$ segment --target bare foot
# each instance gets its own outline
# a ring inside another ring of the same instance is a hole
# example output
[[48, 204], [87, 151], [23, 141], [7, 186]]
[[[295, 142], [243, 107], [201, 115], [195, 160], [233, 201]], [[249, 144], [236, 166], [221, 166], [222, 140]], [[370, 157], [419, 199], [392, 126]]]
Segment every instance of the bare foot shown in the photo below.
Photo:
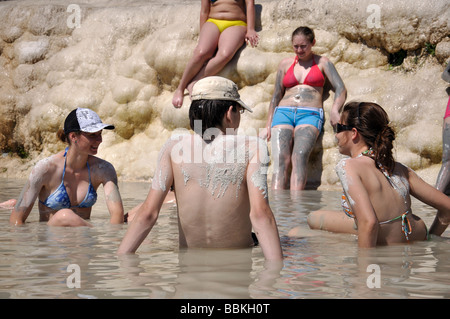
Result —
[[16, 199], [12, 199], [8, 200], [4, 202], [0, 203], [0, 209], [13, 209], [17, 201]]
[[174, 94], [172, 101], [172, 103], [175, 108], [180, 108], [183, 104], [184, 94], [183, 90], [177, 88]]

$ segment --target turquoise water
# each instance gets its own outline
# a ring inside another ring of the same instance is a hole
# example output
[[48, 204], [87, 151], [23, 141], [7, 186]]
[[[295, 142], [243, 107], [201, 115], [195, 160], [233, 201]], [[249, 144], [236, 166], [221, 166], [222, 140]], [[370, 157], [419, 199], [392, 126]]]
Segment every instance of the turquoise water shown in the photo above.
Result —
[[[8, 224], [9, 211], [0, 211], [0, 298], [78, 298], [82, 299], [111, 298], [161, 298], [216, 299], [279, 298], [283, 299], [314, 298], [450, 298], [450, 284], [450, 239], [434, 237], [431, 241], [365, 250], [358, 250], [355, 236], [308, 230], [306, 223], [307, 212], [325, 207], [335, 209], [339, 208], [339, 192], [309, 190], [292, 194], [288, 191], [272, 192], [269, 198], [278, 223], [285, 259], [282, 269], [265, 263], [260, 248], [233, 250], [179, 250], [176, 208], [173, 204], [165, 204], [155, 227], [136, 255], [119, 257], [115, 253], [128, 225], [109, 225], [102, 190], [99, 190], [99, 200], [94, 208], [91, 221], [95, 227], [64, 228], [50, 227], [38, 222], [37, 211], [35, 206], [24, 227], [13, 227]], [[125, 207], [129, 209], [139, 203], [147, 194], [149, 183], [121, 183], [120, 187]], [[25, 181], [0, 179], [0, 201], [18, 196]], [[414, 200], [412, 210], [430, 225], [434, 211]], [[297, 238], [286, 238], [287, 231], [298, 225], [302, 226], [304, 236]], [[372, 270], [368, 265], [376, 265], [379, 276]], [[450, 237], [448, 229], [443, 237]]]

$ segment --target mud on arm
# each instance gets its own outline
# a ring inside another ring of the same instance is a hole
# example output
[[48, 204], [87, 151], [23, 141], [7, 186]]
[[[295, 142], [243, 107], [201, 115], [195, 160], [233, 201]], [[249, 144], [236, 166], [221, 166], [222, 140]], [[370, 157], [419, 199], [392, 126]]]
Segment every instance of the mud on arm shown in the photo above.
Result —
[[335, 93], [334, 100], [330, 113], [330, 122], [333, 127], [339, 122], [340, 117], [339, 113], [341, 109], [345, 102], [347, 96], [347, 92], [344, 84], [334, 65], [331, 61], [327, 61], [324, 67], [324, 71], [331, 84], [333, 87]]

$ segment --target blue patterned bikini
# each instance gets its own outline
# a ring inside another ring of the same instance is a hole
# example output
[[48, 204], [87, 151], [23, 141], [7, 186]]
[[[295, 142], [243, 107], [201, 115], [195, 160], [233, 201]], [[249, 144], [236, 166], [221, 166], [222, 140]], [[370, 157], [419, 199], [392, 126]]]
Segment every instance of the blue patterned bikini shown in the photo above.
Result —
[[[59, 210], [65, 208], [84, 208], [91, 207], [95, 204], [97, 199], [97, 195], [96, 191], [92, 185], [91, 181], [90, 168], [88, 162], [87, 165], [89, 177], [89, 183], [88, 190], [85, 197], [82, 202], [78, 205], [72, 206], [70, 200], [70, 199], [64, 184], [64, 179], [66, 167], [66, 158], [65, 158], [64, 167], [61, 184], [58, 187], [53, 193], [49, 195], [45, 201], [38, 201], [47, 207], [55, 210]], [[67, 152], [67, 148], [64, 156], [66, 157]]]

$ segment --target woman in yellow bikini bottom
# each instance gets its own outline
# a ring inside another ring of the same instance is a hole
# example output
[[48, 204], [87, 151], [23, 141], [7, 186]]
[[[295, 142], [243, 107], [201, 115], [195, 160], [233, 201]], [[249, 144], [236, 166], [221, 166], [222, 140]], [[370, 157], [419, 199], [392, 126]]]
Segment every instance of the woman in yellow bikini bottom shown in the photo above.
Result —
[[221, 33], [226, 29], [229, 27], [234, 26], [247, 26], [247, 23], [243, 21], [239, 20], [222, 20], [210, 18], [205, 22], [210, 22], [216, 25]]

